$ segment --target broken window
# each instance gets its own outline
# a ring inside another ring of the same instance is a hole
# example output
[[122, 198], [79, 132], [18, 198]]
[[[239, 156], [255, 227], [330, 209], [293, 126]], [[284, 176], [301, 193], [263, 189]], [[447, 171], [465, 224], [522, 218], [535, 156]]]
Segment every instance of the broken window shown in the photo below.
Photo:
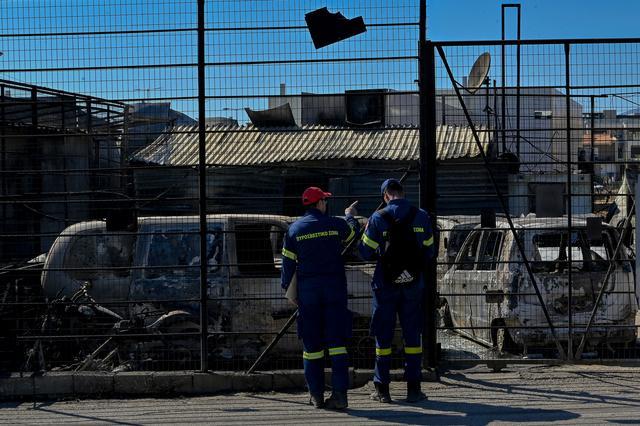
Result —
[[132, 234], [123, 234], [105, 235], [97, 231], [92, 234], [79, 234], [73, 241], [65, 257], [64, 268], [70, 268], [69, 275], [78, 280], [88, 280], [107, 276], [128, 277], [133, 259], [133, 250], [136, 237]]
[[464, 224], [462, 225], [455, 225], [451, 231], [449, 237], [448, 241], [446, 245], [447, 251], [447, 258], [449, 262], [453, 262], [464, 242], [475, 225]]
[[277, 275], [274, 259], [274, 252], [272, 244], [272, 224], [236, 224], [235, 231], [237, 262], [237, 267], [240, 274], [247, 275]]
[[460, 270], [473, 270], [476, 258], [477, 251], [481, 233], [479, 232], [474, 232], [463, 249], [464, 250], [460, 258], [460, 263], [457, 269]]
[[498, 260], [500, 255], [503, 236], [503, 232], [493, 231], [487, 233], [486, 241], [480, 255], [477, 270], [495, 270], [498, 265]]
[[[164, 232], [157, 232], [152, 235], [147, 258], [145, 274], [146, 278], [156, 278], [164, 274], [181, 275], [199, 275], [200, 257], [200, 235], [198, 229], [193, 229], [186, 232], [182, 230], [168, 230]], [[222, 228], [218, 227], [207, 231], [207, 262], [210, 272], [218, 272], [223, 261], [223, 237]]]
[[589, 241], [584, 230], [571, 232], [571, 244], [567, 244], [567, 233], [562, 231], [535, 234], [533, 240], [535, 251], [532, 266], [534, 272], [554, 272], [561, 273], [567, 271], [568, 255], [568, 246], [571, 251], [572, 269], [579, 271], [606, 271], [612, 251], [611, 242], [607, 233], [603, 233], [603, 237], [598, 241]]

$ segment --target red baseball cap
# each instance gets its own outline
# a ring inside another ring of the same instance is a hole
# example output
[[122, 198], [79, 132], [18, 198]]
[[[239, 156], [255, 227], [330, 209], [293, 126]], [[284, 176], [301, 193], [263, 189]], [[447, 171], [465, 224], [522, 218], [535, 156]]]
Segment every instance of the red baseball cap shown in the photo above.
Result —
[[304, 206], [312, 204], [331, 196], [332, 194], [328, 192], [325, 192], [321, 189], [317, 187], [309, 187], [302, 193], [302, 202]]

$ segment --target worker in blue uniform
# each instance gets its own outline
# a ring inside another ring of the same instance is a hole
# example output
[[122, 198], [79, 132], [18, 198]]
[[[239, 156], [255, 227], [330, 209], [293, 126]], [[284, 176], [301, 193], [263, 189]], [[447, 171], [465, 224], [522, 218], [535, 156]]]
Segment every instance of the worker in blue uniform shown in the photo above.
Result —
[[[412, 206], [404, 196], [404, 189], [397, 179], [386, 179], [381, 186], [381, 193], [387, 206], [373, 214], [369, 220], [359, 246], [362, 257], [367, 260], [378, 260], [372, 282], [373, 299], [372, 308], [371, 333], [376, 339], [376, 357], [374, 378], [375, 392], [371, 395], [372, 399], [386, 403], [391, 402], [389, 391], [392, 344], [397, 315], [399, 318], [404, 340], [405, 368], [405, 378], [407, 382], [407, 402], [416, 402], [425, 398], [420, 386], [421, 378], [423, 306], [423, 297], [425, 282], [423, 271], [427, 261], [435, 255], [434, 239], [430, 218], [427, 212]], [[400, 248], [406, 251], [405, 258], [414, 256], [418, 265], [412, 275], [405, 270], [392, 281], [384, 269], [387, 264], [383, 262], [385, 251], [391, 251], [389, 234], [392, 226], [400, 226], [404, 221], [407, 225], [406, 235], [411, 239]]]
[[[284, 290], [288, 288], [295, 274], [297, 282], [298, 334], [303, 343], [303, 360], [305, 377], [310, 393], [310, 403], [319, 408], [343, 409], [347, 407], [348, 371], [348, 361], [346, 341], [350, 336], [352, 327], [351, 314], [347, 307], [347, 287], [345, 270], [342, 255], [343, 248], [355, 239], [359, 231], [359, 224], [355, 218], [357, 201], [345, 209], [345, 219], [327, 215], [327, 199], [332, 194], [311, 186], [302, 193], [302, 203], [308, 209], [304, 215], [290, 226], [284, 238], [282, 254], [283, 261], [281, 283]], [[332, 395], [324, 402], [324, 369], [325, 349], [331, 359], [332, 371]]]

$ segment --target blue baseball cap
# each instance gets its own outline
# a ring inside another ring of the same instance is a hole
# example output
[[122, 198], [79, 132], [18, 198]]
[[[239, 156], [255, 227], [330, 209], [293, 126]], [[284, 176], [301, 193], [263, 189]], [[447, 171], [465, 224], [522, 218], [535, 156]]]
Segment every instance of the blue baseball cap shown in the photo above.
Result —
[[389, 185], [392, 185], [397, 187], [402, 190], [402, 185], [399, 180], [398, 180], [394, 178], [389, 178], [384, 181], [381, 186], [381, 195], [385, 195], [384, 194]]

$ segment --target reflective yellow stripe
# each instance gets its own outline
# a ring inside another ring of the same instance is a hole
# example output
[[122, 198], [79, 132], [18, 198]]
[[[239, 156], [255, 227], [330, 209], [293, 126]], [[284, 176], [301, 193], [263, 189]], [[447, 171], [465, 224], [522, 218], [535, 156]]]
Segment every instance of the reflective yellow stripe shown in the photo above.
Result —
[[425, 232], [423, 227], [414, 227], [413, 229], [415, 233], [423, 233]]
[[347, 350], [346, 347], [336, 347], [332, 348], [329, 348], [329, 355], [332, 356], [338, 355], [347, 354]]
[[296, 261], [297, 259], [297, 255], [294, 253], [290, 251], [285, 248], [283, 248], [282, 251], [282, 255], [292, 260]]
[[303, 352], [303, 359], [309, 360], [313, 360], [320, 359], [324, 357], [324, 349], [323, 351], [315, 352]]
[[422, 352], [422, 347], [420, 346], [416, 347], [406, 347], [404, 348], [405, 354], [421, 354]]
[[433, 236], [427, 240], [426, 239], [423, 243], [423, 245], [429, 247], [427, 246], [431, 246], [434, 242], [434, 240]]
[[345, 243], [349, 243], [354, 237], [355, 235], [355, 231], [351, 226], [350, 228], [350, 233], [346, 239], [344, 241]]
[[388, 356], [392, 354], [392, 352], [391, 348], [376, 348], [376, 355], [379, 356]]
[[379, 243], [368, 237], [365, 232], [365, 234], [363, 234], [362, 240], [366, 245], [375, 250], [379, 247]]

